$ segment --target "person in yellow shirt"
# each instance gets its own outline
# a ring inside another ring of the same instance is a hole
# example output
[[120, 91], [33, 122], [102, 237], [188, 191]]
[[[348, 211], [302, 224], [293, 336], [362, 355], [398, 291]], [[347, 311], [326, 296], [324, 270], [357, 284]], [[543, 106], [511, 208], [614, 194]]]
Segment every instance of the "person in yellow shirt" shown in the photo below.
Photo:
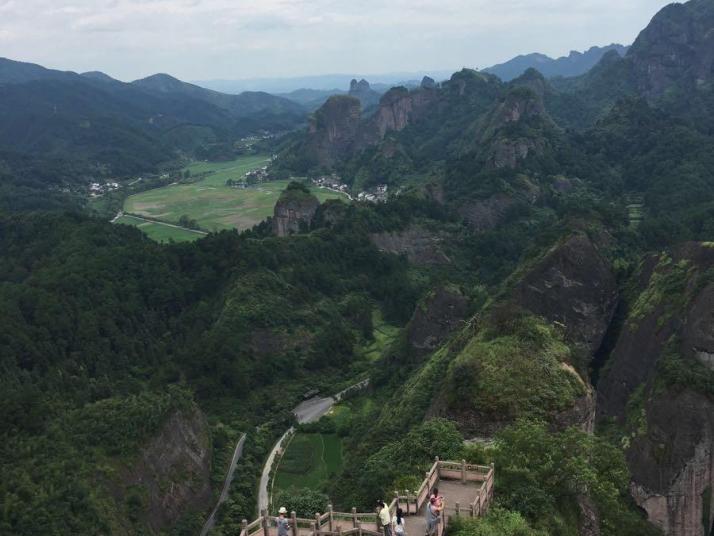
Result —
[[379, 510], [379, 519], [385, 536], [392, 536], [392, 524], [391, 515], [389, 509], [382, 500], [377, 500], [377, 506]]

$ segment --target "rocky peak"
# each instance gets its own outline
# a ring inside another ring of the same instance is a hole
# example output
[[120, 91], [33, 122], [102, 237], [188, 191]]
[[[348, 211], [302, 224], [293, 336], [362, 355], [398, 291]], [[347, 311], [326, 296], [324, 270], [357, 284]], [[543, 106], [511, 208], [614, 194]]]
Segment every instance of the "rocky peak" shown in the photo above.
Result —
[[310, 226], [320, 205], [318, 200], [303, 183], [291, 182], [288, 186], [282, 193], [274, 208], [273, 225], [273, 230], [274, 234], [280, 237], [284, 237], [294, 233], [305, 232]]
[[351, 79], [349, 94], [353, 94], [368, 91], [372, 88], [371, 87], [368, 81], [364, 79], [358, 81], [355, 79]]
[[375, 106], [379, 101], [380, 95], [372, 89], [368, 81], [364, 79], [359, 80], [353, 79], [350, 84], [349, 95], [359, 99], [363, 109], [369, 108]]
[[329, 167], [337, 160], [349, 154], [353, 147], [360, 127], [361, 113], [361, 104], [357, 98], [350, 96], [332, 96], [315, 113], [310, 121], [305, 147], [305, 152], [313, 158], [319, 166]]
[[671, 4], [661, 10], [640, 34], [627, 55], [633, 63], [639, 91], [650, 99], [658, 99], [674, 88], [689, 92], [697, 89], [710, 88], [714, 77], [714, 3], [710, 0], [692, 0], [684, 4]]
[[426, 89], [434, 89], [438, 86], [437, 85], [434, 79], [428, 76], [424, 76], [420, 84], [421, 88]]

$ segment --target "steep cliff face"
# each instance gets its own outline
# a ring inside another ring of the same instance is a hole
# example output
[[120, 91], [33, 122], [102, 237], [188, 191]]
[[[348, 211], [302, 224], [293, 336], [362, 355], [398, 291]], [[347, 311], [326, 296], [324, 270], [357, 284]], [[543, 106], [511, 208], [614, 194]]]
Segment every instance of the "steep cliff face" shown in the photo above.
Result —
[[146, 523], [155, 533], [173, 526], [188, 511], [203, 511], [209, 506], [212, 497], [210, 483], [211, 451], [207, 420], [198, 408], [185, 411], [177, 411], [172, 414], [159, 432], [143, 449], [139, 458], [126, 472], [122, 479], [122, 494], [125, 498], [139, 490], [139, 496], [144, 497], [146, 502], [142, 508]]
[[455, 289], [438, 288], [416, 309], [407, 329], [407, 339], [416, 356], [423, 356], [438, 349], [457, 328], [461, 326], [468, 311], [468, 299]]
[[281, 195], [274, 208], [273, 225], [273, 231], [276, 236], [284, 237], [294, 233], [298, 233], [307, 230], [312, 222], [320, 205], [319, 200], [313, 195], [309, 191], [306, 187], [298, 183], [291, 183], [288, 187]]
[[359, 99], [363, 109], [366, 109], [377, 105], [380, 99], [380, 94], [373, 90], [367, 80], [363, 79], [358, 81], [354, 78], [351, 82], [348, 94], [353, 97]]
[[380, 251], [406, 256], [411, 263], [420, 266], [447, 264], [451, 261], [442, 249], [443, 238], [435, 233], [415, 225], [413, 225], [401, 231], [377, 233], [371, 235], [370, 239]]
[[548, 420], [555, 429], [577, 426], [587, 431], [593, 431], [595, 414], [595, 394], [587, 376], [588, 365], [605, 334], [617, 302], [617, 284], [609, 265], [594, 242], [585, 233], [576, 233], [563, 239], [539, 260], [525, 267], [508, 293], [473, 324], [474, 334], [450, 365], [441, 392], [432, 405], [431, 414], [445, 416], [456, 420], [465, 432], [480, 435], [491, 435], [503, 426], [522, 416], [535, 416]]
[[668, 91], [676, 88], [688, 91], [699, 89], [711, 89], [714, 78], [714, 4], [709, 0], [693, 0], [684, 4], [672, 4], [666, 7], [656, 15], [650, 24], [639, 36], [628, 53], [628, 57], [633, 63], [639, 90], [649, 98], [655, 99], [665, 96]]
[[483, 131], [480, 143], [487, 148], [487, 165], [497, 169], [516, 169], [523, 160], [533, 155], [541, 155], [545, 152], [550, 134], [556, 127], [546, 113], [542, 95], [538, 90], [537, 81], [531, 79], [528, 84], [517, 85], [510, 90], [499, 104], [494, 108]]
[[418, 119], [438, 97], [434, 89], [422, 89], [410, 91], [402, 87], [392, 89], [385, 94], [380, 101], [379, 108], [372, 121], [372, 126], [367, 129], [376, 132], [378, 140], [382, 140], [389, 131], [399, 132]]
[[709, 535], [712, 529], [712, 491], [714, 484], [714, 374], [710, 365], [711, 341], [714, 334], [714, 317], [712, 310], [714, 287], [711, 276], [714, 265], [714, 249], [705, 244], [690, 243], [673, 252], [646, 261], [641, 268], [639, 290], [629, 307], [629, 313], [610, 359], [609, 369], [598, 386], [598, 415], [601, 420], [615, 423], [622, 431], [622, 442], [627, 448], [627, 458], [632, 474], [631, 490], [634, 498], [647, 513], [650, 520], [672, 536]]
[[329, 98], [321, 108], [316, 111], [310, 122], [303, 149], [308, 157], [312, 159], [318, 166], [329, 168], [341, 159], [348, 157], [354, 149], [355, 144], [360, 126], [361, 112], [361, 105], [359, 99], [349, 96], [334, 96]]
[[579, 233], [571, 236], [555, 247], [530, 269], [514, 291], [514, 299], [525, 308], [552, 322], [560, 324], [585, 368], [600, 345], [611, 321], [618, 299], [617, 283], [610, 265], [587, 235]]

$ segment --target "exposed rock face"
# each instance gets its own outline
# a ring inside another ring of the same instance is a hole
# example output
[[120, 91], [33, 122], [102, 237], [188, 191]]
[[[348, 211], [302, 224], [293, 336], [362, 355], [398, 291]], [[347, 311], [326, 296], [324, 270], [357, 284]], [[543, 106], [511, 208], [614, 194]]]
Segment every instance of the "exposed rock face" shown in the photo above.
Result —
[[648, 26], [639, 36], [628, 53], [628, 57], [633, 63], [639, 89], [647, 98], [656, 99], [663, 96], [671, 89], [677, 87], [686, 91], [698, 88], [710, 88], [714, 77], [714, 4], [709, 0], [693, 0], [683, 4], [671, 4], [660, 11]]
[[421, 305], [416, 308], [408, 327], [407, 338], [410, 345], [417, 356], [422, 356], [434, 351], [444, 343], [448, 337], [461, 323], [468, 313], [468, 300], [459, 292], [443, 288], [439, 288]]
[[365, 127], [365, 143], [369, 145], [381, 141], [389, 131], [399, 132], [421, 117], [424, 113], [438, 98], [436, 91], [432, 89], [422, 89], [410, 91], [403, 87], [397, 87], [390, 90], [381, 98], [378, 110]]
[[477, 200], [466, 203], [459, 208], [459, 213], [469, 225], [473, 229], [480, 232], [492, 229], [499, 225], [503, 220], [510, 208], [514, 206], [516, 202], [514, 198], [505, 194], [497, 194], [489, 198], [482, 200]]
[[696, 359], [714, 372], [714, 284], [709, 284], [694, 301], [691, 308], [683, 331], [684, 351], [686, 356]]
[[647, 513], [651, 521], [662, 528], [668, 536], [709, 535], [712, 528], [712, 515], [705, 512], [714, 512], [711, 491], [714, 487], [714, 397], [689, 382], [673, 381], [672, 376], [666, 377], [660, 365], [663, 361], [675, 359], [683, 370], [708, 367], [714, 328], [712, 309], [714, 285], [708, 282], [707, 271], [714, 267], [714, 249], [705, 245], [690, 243], [670, 255], [646, 263], [641, 270], [641, 294], [633, 304], [610, 358], [610, 368], [598, 385], [598, 416], [602, 419], [613, 419], [625, 428], [627, 434], [623, 440], [630, 444], [625, 454], [632, 474], [631, 492], [636, 501]]
[[428, 76], [424, 76], [420, 84], [422, 88], [427, 89], [434, 89], [438, 86], [437, 85], [434, 79]]
[[678, 393], [672, 392], [654, 397], [646, 406], [647, 420], [647, 434], [634, 439], [627, 453], [627, 459], [632, 475], [631, 492], [636, 501], [648, 514], [650, 521], [662, 528], [666, 534], [676, 536], [709, 535], [714, 527], [711, 513], [708, 520], [703, 513], [714, 512], [714, 499], [711, 494], [714, 483], [714, 404], [706, 396], [687, 390]]
[[304, 187], [295, 187], [291, 184], [282, 194], [274, 208], [273, 225], [273, 233], [280, 237], [283, 237], [306, 230], [311, 224], [320, 205], [318, 199], [314, 196]]
[[143, 450], [139, 459], [123, 479], [126, 489], [135, 486], [141, 488], [147, 500], [146, 511], [148, 525], [156, 532], [172, 526], [188, 511], [201, 511], [206, 509], [211, 501], [210, 473], [211, 453], [208, 426], [205, 416], [195, 407], [192, 411], [181, 412], [177, 411], [171, 415], [159, 433]]
[[[550, 130], [554, 129], [554, 125], [546, 113], [543, 101], [543, 96], [530, 87], [542, 81], [542, 77], [535, 80], [525, 80], [522, 85], [517, 86], [510, 90], [504, 99], [494, 110], [491, 114], [480, 143], [488, 147], [487, 162], [491, 167], [498, 169], [506, 168], [511, 169], [517, 168], [520, 163], [531, 155], [540, 155], [544, 153], [546, 148], [546, 133]], [[522, 125], [529, 128], [517, 128]]]
[[375, 246], [381, 251], [401, 255], [406, 255], [410, 262], [417, 265], [428, 265], [449, 264], [450, 260], [441, 248], [442, 239], [437, 235], [429, 231], [416, 226], [411, 226], [402, 231], [374, 234], [370, 237]]
[[529, 271], [514, 291], [514, 299], [525, 308], [549, 320], [563, 324], [567, 339], [573, 344], [581, 357], [588, 362], [600, 345], [614, 313], [618, 296], [616, 280], [608, 262], [604, 259], [588, 236], [579, 232], [554, 248]]
[[350, 155], [354, 148], [360, 126], [361, 112], [361, 104], [357, 98], [346, 96], [333, 96], [315, 113], [310, 123], [305, 146], [306, 151], [320, 166], [330, 167], [337, 161]]

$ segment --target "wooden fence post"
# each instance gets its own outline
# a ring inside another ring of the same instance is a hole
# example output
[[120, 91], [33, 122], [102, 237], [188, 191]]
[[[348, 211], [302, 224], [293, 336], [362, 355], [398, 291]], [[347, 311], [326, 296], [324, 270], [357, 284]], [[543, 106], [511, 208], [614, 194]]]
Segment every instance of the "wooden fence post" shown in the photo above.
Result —
[[333, 505], [329, 503], [328, 508], [329, 516], [328, 521], [329, 531], [333, 533]]
[[467, 480], [466, 477], [466, 461], [462, 458], [461, 465], [461, 476], [462, 484], [465, 484]]
[[295, 511], [291, 511], [291, 517], [292, 535], [294, 536], [298, 536], [297, 516]]
[[321, 514], [317, 513], [315, 514], [315, 518], [316, 532], [321, 530], [320, 515]]
[[247, 533], [247, 529], [248, 523], [247, 519], [243, 519], [241, 523], [241, 528], [242, 528], [241, 532], [244, 536], [248, 536]]
[[358, 528], [358, 522], [356, 512], [356, 508], [354, 507], [353, 506], [351, 510], [353, 522], [353, 528]]
[[267, 510], [263, 509], [262, 511], [261, 509], [262, 523], [264, 536], [270, 536], [269, 531], [269, 519], [268, 515]]
[[361, 522], [356, 520], [355, 523], [356, 523], [356, 527], [358, 531], [358, 535], [361, 536], [362, 536], [363, 532], [362, 531], [362, 527]]
[[458, 502], [456, 502], [455, 505], [456, 516], [460, 516], [460, 503]]

